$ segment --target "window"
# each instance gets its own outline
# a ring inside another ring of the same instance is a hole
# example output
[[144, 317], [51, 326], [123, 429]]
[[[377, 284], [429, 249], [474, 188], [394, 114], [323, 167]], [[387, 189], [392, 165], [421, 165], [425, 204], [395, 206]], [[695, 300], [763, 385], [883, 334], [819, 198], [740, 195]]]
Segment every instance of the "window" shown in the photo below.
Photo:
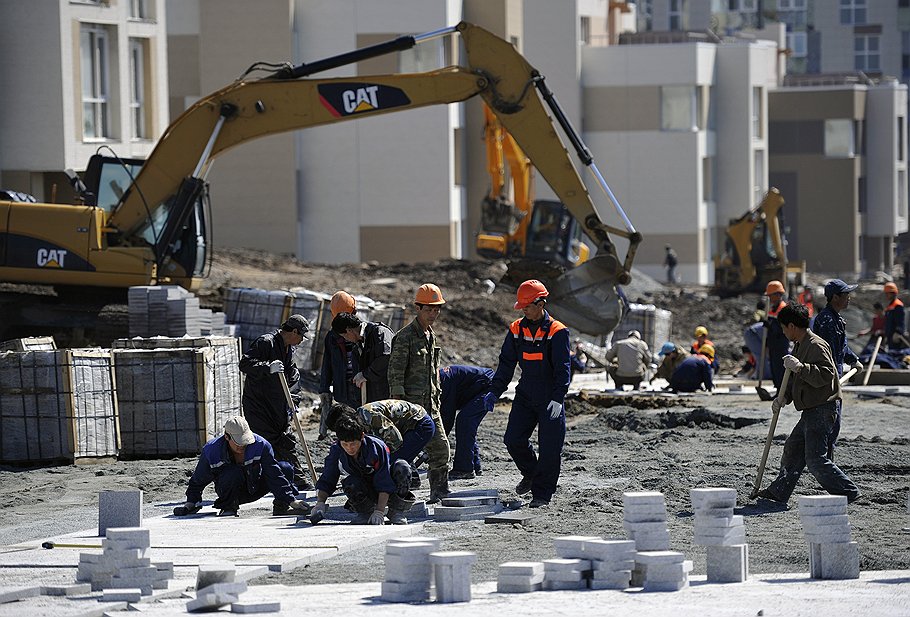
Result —
[[905, 158], [905, 120], [903, 116], [898, 116], [897, 119], [897, 160], [902, 162]]
[[907, 182], [907, 174], [905, 170], [899, 170], [897, 174], [898, 213], [898, 217], [906, 218], [908, 214], [906, 182]]
[[787, 34], [787, 46], [791, 53], [791, 58], [802, 58], [807, 56], [807, 32], [792, 32]]
[[901, 56], [902, 78], [904, 81], [910, 79], [910, 31], [901, 31]]
[[137, 20], [149, 20], [153, 17], [151, 13], [148, 0], [129, 0], [130, 14], [130, 18]]
[[580, 16], [580, 29], [579, 34], [581, 43], [586, 45], [590, 45], [591, 37], [591, 31], [590, 16]]
[[683, 29], [683, 22], [684, 0], [669, 0], [668, 18], [669, 22], [668, 29], [672, 31]]
[[692, 131], [697, 130], [696, 115], [695, 86], [661, 86], [661, 126], [662, 130]]
[[778, 10], [800, 10], [805, 11], [806, 7], [806, 0], [778, 0]]
[[861, 25], [866, 23], [866, 0], [840, 0], [840, 23], [843, 25]]
[[753, 164], [754, 181], [753, 196], [753, 204], [759, 204], [763, 198], [765, 192], [764, 187], [765, 180], [764, 177], [764, 150], [755, 150], [753, 154], [754, 163]]
[[879, 40], [879, 35], [856, 35], [854, 39], [854, 68], [859, 71], [877, 73], [881, 71], [880, 63]]
[[757, 0], [728, 0], [729, 11], [733, 12], [748, 13], [756, 13]]
[[86, 25], [82, 27], [80, 40], [81, 54], [81, 71], [83, 115], [83, 139], [103, 139], [109, 135], [109, 40], [107, 31], [103, 27]]
[[147, 112], [147, 105], [145, 92], [146, 86], [145, 81], [146, 71], [147, 47], [148, 41], [141, 39], [130, 39], [129, 46], [130, 78], [130, 101], [131, 135], [133, 139], [145, 139], [149, 136]]
[[763, 107], [763, 91], [761, 87], [753, 87], [752, 92], [752, 139], [759, 140], [763, 138], [763, 124], [764, 120]]
[[702, 180], [703, 184], [702, 189], [702, 198], [706, 203], [714, 200], [714, 157], [704, 157], [702, 160]]
[[832, 158], [851, 158], [855, 156], [855, 132], [853, 120], [848, 119], [830, 119], [825, 121], [825, 156]]

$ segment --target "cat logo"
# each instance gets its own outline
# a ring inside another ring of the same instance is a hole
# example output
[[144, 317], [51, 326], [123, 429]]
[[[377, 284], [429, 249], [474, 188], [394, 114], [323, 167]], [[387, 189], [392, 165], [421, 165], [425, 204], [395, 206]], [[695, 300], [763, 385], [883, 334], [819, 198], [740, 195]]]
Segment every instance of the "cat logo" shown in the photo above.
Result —
[[60, 268], [64, 268], [65, 266], [64, 262], [68, 251], [61, 249], [52, 249], [40, 248], [37, 252], [37, 264], [39, 267]]
[[378, 109], [379, 105], [377, 99], [378, 86], [374, 85], [352, 90], [347, 90], [342, 93], [342, 99], [345, 111], [349, 114], [357, 112], [372, 111]]

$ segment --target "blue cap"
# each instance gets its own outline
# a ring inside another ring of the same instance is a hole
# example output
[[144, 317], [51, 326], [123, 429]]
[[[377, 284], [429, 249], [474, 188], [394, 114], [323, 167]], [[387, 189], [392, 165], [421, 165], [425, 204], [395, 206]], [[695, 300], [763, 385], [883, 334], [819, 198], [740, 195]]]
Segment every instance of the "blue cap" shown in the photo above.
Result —
[[663, 344], [659, 353], [659, 356], [663, 356], [668, 354], [676, 350], [676, 345], [671, 342], [667, 342]]
[[858, 285], [849, 285], [840, 279], [831, 279], [825, 286], [824, 291], [826, 299], [831, 299], [833, 295], [853, 292], [857, 289]]

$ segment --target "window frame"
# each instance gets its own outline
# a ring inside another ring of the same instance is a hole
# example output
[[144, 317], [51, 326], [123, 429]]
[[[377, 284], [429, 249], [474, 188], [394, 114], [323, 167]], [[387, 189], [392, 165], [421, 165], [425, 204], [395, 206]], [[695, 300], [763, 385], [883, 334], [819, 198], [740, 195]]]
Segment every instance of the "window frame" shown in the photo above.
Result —
[[135, 141], [143, 141], [149, 139], [148, 105], [146, 89], [146, 65], [148, 58], [149, 40], [141, 38], [131, 37], [129, 43], [130, 91], [130, 98], [128, 106], [130, 110], [131, 139]]
[[[111, 34], [104, 25], [83, 23], [80, 32], [80, 68], [82, 75], [80, 90], [82, 109], [82, 142], [105, 141], [111, 137]], [[93, 131], [88, 132], [87, 116], [91, 116]], [[89, 66], [85, 67], [86, 51], [88, 51]], [[86, 83], [86, 70], [91, 83]]]
[[[854, 66], [855, 70], [862, 71], [866, 73], [880, 73], [882, 69], [881, 66], [881, 34], [854, 34]], [[869, 42], [875, 41], [875, 50], [871, 52]], [[874, 68], [870, 66], [870, 61], [874, 58], [876, 66]], [[863, 50], [857, 49], [859, 42], [863, 42]]]
[[841, 25], [862, 25], [867, 23], [867, 0], [839, 0], [839, 19]]

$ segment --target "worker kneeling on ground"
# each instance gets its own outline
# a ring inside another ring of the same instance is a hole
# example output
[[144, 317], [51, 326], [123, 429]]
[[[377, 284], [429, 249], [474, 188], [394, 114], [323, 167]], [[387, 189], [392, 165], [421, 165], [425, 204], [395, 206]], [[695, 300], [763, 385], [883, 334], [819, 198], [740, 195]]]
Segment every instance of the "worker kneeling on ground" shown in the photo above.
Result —
[[289, 462], [276, 461], [272, 447], [264, 438], [252, 432], [246, 420], [240, 416], [234, 416], [225, 423], [224, 434], [206, 443], [186, 490], [186, 504], [175, 509], [174, 514], [178, 516], [193, 514], [201, 510], [203, 489], [213, 481], [217, 498], [213, 505], [219, 512], [219, 516], [238, 516], [239, 505], [256, 501], [269, 492], [274, 494], [273, 515], [293, 514], [306, 516], [310, 511], [310, 506], [294, 497], [297, 491], [293, 483], [294, 468]]
[[662, 346], [658, 356], [662, 358], [655, 374], [650, 380], [651, 384], [656, 379], [661, 378], [669, 382], [676, 369], [685, 359], [689, 357], [689, 353], [680, 346], [670, 342], [665, 342]]
[[707, 391], [714, 390], [712, 364], [714, 356], [714, 347], [708, 344], [703, 344], [698, 353], [690, 356], [683, 360], [672, 374], [669, 383], [671, 389], [678, 392], [694, 392], [702, 388]]
[[334, 430], [340, 419], [345, 416], [354, 418], [363, 430], [381, 439], [390, 451], [390, 461], [394, 468], [394, 463], [399, 460], [405, 460], [412, 469], [412, 488], [419, 488], [420, 482], [414, 463], [416, 457], [426, 446], [435, 434], [436, 424], [422, 406], [402, 400], [388, 399], [365, 404], [355, 409], [345, 404], [335, 403], [329, 413], [326, 424], [330, 430]]
[[407, 461], [400, 459], [390, 466], [389, 448], [379, 438], [365, 434], [357, 420], [349, 414], [342, 414], [335, 424], [335, 432], [338, 439], [331, 447], [325, 461], [322, 474], [317, 482], [317, 502], [312, 511], [311, 522], [318, 523], [328, 512], [327, 498], [334, 493], [340, 478], [342, 488], [349, 501], [349, 508], [358, 514], [351, 523], [360, 524], [381, 525], [385, 523], [385, 511], [387, 506], [389, 522], [393, 524], [407, 524], [405, 513], [413, 506], [415, 498], [409, 489], [411, 469]]
[[608, 351], [605, 357], [607, 361], [611, 363], [608, 369], [609, 374], [617, 389], [621, 390], [624, 385], [632, 385], [633, 389], [638, 389], [652, 360], [652, 356], [647, 344], [641, 338], [640, 332], [636, 330], [630, 330], [625, 338], [616, 342]]

